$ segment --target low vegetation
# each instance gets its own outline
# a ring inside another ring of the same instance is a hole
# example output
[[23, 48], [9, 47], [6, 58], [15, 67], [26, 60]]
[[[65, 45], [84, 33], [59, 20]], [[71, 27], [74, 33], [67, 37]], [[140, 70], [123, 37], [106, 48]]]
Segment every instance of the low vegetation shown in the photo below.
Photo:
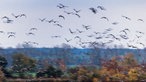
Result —
[[146, 65], [144, 62], [140, 63], [135, 59], [134, 55], [130, 53], [125, 55], [119, 56], [115, 56], [111, 58], [107, 59], [101, 59], [101, 65], [100, 67], [95, 65], [81, 65], [73, 67], [66, 67], [65, 63], [60, 62], [58, 65], [59, 66], [48, 65], [50, 64], [44, 64], [40, 66], [40, 62], [38, 65], [38, 61], [25, 55], [26, 54], [17, 53], [12, 56], [12, 64], [11, 66], [7, 66], [7, 61], [4, 56], [0, 56], [0, 82], [43, 82], [49, 82], [47, 81], [56, 82], [68, 82], [72, 81], [79, 82], [110, 82], [123, 82], [121, 81], [128, 82], [135, 82], [146, 81]]

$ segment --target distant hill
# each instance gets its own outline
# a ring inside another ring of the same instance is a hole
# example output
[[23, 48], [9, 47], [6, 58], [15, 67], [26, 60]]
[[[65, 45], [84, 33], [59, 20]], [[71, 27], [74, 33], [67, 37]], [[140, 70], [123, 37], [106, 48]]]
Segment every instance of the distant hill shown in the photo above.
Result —
[[86, 49], [70, 48], [9, 48], [7, 49], [0, 49], [0, 54], [4, 56], [5, 56], [8, 61], [9, 65], [11, 65], [12, 59], [12, 55], [18, 53], [22, 53], [28, 55], [28, 56], [36, 59], [37, 60], [46, 60], [50, 61], [48, 63], [55, 65], [57, 60], [64, 60], [64, 61], [68, 66], [75, 65], [87, 65], [91, 64], [96, 65], [100, 65], [99, 59], [100, 60], [102, 58], [110, 58], [114, 56], [123, 55], [127, 54], [128, 53], [133, 53], [138, 61], [141, 62], [143, 57], [144, 59], [146, 56], [146, 51], [143, 49], [99, 49], [101, 48], [94, 50], [96, 49]]

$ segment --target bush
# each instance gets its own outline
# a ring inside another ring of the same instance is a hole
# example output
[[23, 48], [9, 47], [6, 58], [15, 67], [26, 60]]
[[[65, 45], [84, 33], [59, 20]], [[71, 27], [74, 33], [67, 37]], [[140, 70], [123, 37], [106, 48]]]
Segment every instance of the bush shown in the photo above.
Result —
[[55, 77], [60, 77], [64, 74], [63, 73], [60, 69], [57, 69], [52, 66], [48, 66], [46, 70], [45, 68], [43, 71], [38, 72], [36, 76], [39, 77], [46, 77], [51, 78], [52, 77], [57, 78]]

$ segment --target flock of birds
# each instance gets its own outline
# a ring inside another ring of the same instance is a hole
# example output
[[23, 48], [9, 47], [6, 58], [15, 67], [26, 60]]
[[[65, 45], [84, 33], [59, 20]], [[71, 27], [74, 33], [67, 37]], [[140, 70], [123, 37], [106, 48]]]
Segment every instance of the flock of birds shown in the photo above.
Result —
[[[126, 43], [127, 44], [123, 46], [125, 46], [131, 48], [137, 48], [138, 50], [139, 46], [142, 46], [144, 48], [145, 48], [145, 44], [139, 41], [141, 40], [138, 40], [144, 37], [145, 33], [140, 31], [135, 31], [135, 33], [132, 32], [130, 28], [125, 28], [117, 32], [117, 34], [113, 34], [114, 28], [108, 28], [106, 29], [102, 32], [98, 32], [98, 31], [93, 29], [92, 25], [81, 24], [81, 29], [77, 28], [71, 29], [73, 28], [68, 28], [68, 33], [72, 34], [71, 35], [71, 37], [67, 37], [60, 35], [56, 35], [50, 36], [52, 40], [53, 39], [57, 39], [55, 40], [64, 39], [65, 42], [63, 43], [71, 44], [69, 43], [74, 42], [78, 45], [83, 48], [89, 47], [89, 45], [93, 47], [100, 47], [104, 48], [108, 47], [109, 44], [114, 45], [116, 41], [117, 42], [121, 42], [125, 41]], [[66, 16], [75, 16], [80, 19], [82, 18], [82, 15], [80, 13], [84, 11], [80, 9], [71, 8], [72, 11], [68, 11], [67, 9], [72, 7], [67, 6], [63, 4], [59, 3], [56, 7], [64, 14], [59, 14], [58, 17], [62, 21], [68, 20]], [[47, 17], [45, 18], [38, 18], [38, 22], [39, 21], [42, 23], [48, 23], [56, 27], [60, 27], [57, 29], [60, 29], [65, 28], [63, 24], [61, 24], [59, 20], [52, 19], [48, 20]], [[88, 8], [88, 11], [93, 15], [98, 13], [101, 11], [102, 11], [106, 12], [107, 10], [104, 6], [100, 6], [100, 5], [96, 7], [92, 7]], [[12, 23], [15, 21], [7, 16], [3, 16], [1, 19], [3, 23]], [[39, 28], [31, 28], [28, 30], [30, 31], [25, 34], [28, 36], [36, 36], [34, 32], [39, 30]], [[10, 15], [17, 19], [22, 17], [27, 18], [27, 15], [25, 14], [19, 14], [17, 15], [13, 13]], [[8, 38], [16, 38], [16, 32], [7, 32]], [[26, 44], [39, 45], [39, 43], [32, 41], [25, 41], [22, 43]], [[122, 15], [121, 17], [122, 19], [127, 21], [128, 22], [133, 20], [130, 17]], [[99, 18], [101, 19], [99, 20], [104, 20], [108, 22], [110, 22], [110, 20], [108, 17], [104, 16], [103, 16]], [[113, 25], [117, 25], [121, 22], [114, 22], [110, 23]], [[138, 22], [143, 22], [144, 24], [144, 20], [142, 19], [137, 19]], [[85, 39], [91, 39], [89, 40], [83, 40], [82, 34], [83, 36], [84, 34]], [[131, 38], [131, 34], [133, 34], [134, 38]], [[0, 33], [5, 33], [5, 32], [1, 30]], [[91, 32], [91, 34], [87, 34], [85, 33]], [[120, 44], [123, 45], [122, 43]]]

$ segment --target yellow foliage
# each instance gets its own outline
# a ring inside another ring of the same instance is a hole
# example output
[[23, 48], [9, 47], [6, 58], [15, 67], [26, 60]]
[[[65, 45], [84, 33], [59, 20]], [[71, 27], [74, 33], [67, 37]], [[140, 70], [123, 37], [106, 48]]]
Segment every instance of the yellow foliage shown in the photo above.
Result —
[[135, 68], [131, 68], [128, 73], [129, 78], [128, 76], [128, 78], [130, 81], [134, 81], [138, 80], [138, 70]]
[[99, 79], [97, 78], [93, 78], [93, 80], [92, 78], [93, 82], [99, 82]]
[[78, 75], [86, 75], [86, 73], [88, 73], [86, 69], [81, 67], [80, 66], [78, 73], [77, 71]]
[[126, 75], [125, 75], [121, 73], [116, 73], [118, 74], [115, 74], [112, 76], [113, 80], [117, 80], [115, 81], [120, 80], [125, 80], [126, 79]]

